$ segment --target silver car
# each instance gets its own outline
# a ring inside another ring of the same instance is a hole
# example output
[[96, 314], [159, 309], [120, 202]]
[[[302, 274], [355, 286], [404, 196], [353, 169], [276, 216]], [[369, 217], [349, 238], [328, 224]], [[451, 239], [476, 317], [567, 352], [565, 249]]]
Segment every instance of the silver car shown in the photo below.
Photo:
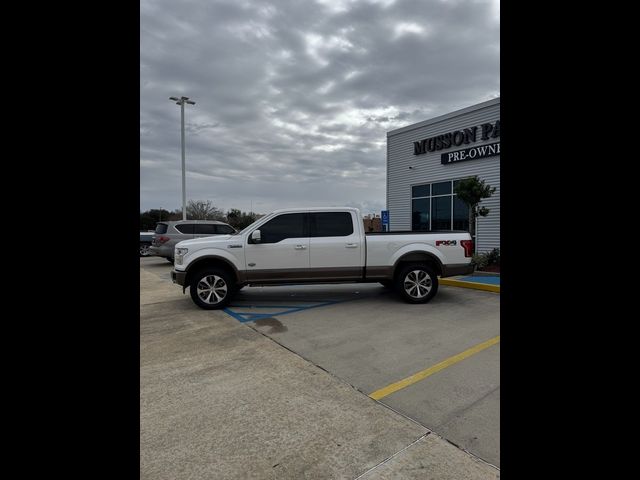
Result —
[[165, 221], [157, 223], [156, 228], [149, 251], [149, 254], [166, 258], [173, 263], [174, 249], [176, 244], [180, 241], [195, 238], [238, 233], [235, 229], [226, 223], [218, 221], [200, 220], [182, 220], [180, 221]]

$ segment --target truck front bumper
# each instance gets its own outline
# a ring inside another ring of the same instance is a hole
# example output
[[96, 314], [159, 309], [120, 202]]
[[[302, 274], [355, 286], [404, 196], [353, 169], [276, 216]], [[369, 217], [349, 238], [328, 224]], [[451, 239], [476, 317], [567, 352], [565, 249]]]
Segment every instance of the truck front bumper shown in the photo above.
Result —
[[178, 271], [174, 269], [171, 272], [171, 276], [173, 283], [176, 283], [184, 287], [185, 286], [186, 272], [184, 271]]
[[470, 264], [461, 264], [443, 265], [442, 269], [442, 273], [441, 277], [447, 277], [459, 275], [465, 275], [473, 273], [475, 268], [473, 264], [469, 263]]

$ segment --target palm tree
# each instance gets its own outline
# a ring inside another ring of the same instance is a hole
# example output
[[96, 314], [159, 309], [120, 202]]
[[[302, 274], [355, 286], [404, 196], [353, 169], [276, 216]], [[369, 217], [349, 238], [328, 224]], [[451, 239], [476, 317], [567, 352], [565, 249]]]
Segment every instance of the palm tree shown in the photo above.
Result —
[[476, 225], [476, 220], [478, 216], [486, 217], [489, 212], [488, 208], [478, 206], [482, 199], [491, 197], [497, 188], [485, 184], [484, 180], [480, 180], [478, 176], [475, 176], [460, 180], [454, 190], [460, 200], [468, 206], [469, 210], [469, 231], [473, 240], [474, 254], [476, 251], [476, 243], [475, 239]]

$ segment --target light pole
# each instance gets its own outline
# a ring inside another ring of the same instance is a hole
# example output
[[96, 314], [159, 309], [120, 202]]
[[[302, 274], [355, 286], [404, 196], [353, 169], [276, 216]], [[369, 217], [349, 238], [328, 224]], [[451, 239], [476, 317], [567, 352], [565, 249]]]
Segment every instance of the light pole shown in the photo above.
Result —
[[192, 105], [195, 105], [195, 102], [189, 100], [189, 97], [182, 96], [181, 98], [174, 97], [170, 97], [170, 100], [175, 101], [177, 105], [181, 105], [181, 138], [182, 160], [182, 202], [183, 220], [186, 220], [186, 185], [185, 162], [185, 140], [184, 117], [184, 107], [185, 103]]

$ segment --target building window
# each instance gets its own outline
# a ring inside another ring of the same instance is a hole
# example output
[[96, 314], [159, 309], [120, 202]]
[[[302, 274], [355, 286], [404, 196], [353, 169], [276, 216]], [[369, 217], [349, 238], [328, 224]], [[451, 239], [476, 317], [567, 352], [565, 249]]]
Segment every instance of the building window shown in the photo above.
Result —
[[454, 188], [459, 180], [451, 181], [447, 181], [421, 185], [412, 186], [412, 230], [416, 231], [435, 230], [469, 230], [468, 207], [454, 193]]
[[413, 199], [412, 204], [412, 230], [430, 230], [430, 198], [419, 198], [417, 199]]
[[458, 195], [454, 195], [453, 202], [453, 230], [469, 230], [469, 207], [456, 196]]
[[432, 206], [432, 230], [451, 230], [451, 195], [444, 195], [431, 198]]

